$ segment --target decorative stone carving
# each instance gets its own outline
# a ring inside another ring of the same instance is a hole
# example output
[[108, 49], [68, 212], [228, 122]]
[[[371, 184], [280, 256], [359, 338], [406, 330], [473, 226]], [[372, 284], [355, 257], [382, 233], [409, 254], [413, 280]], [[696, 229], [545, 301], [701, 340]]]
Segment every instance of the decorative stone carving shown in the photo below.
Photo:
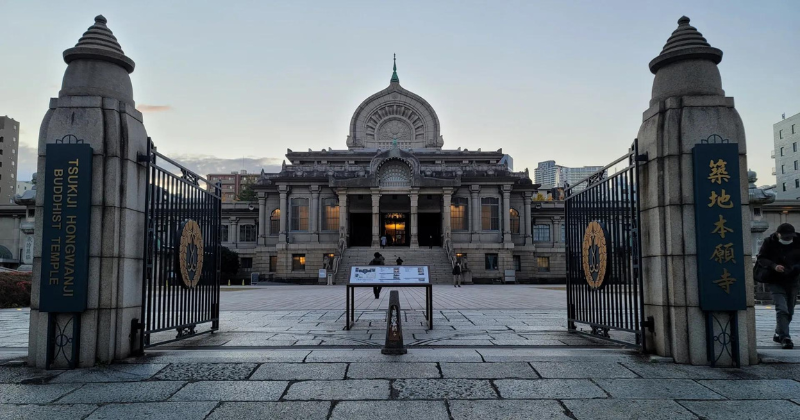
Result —
[[411, 178], [412, 180], [411, 170], [409, 166], [403, 162], [398, 160], [392, 160], [380, 166], [379, 178], [381, 187], [406, 187], [411, 186]]

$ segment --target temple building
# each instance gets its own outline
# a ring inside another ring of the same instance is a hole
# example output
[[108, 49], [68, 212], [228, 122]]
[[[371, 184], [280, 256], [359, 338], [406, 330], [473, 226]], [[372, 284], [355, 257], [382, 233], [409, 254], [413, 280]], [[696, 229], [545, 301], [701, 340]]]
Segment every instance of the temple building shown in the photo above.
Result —
[[399, 257], [408, 265], [430, 265], [434, 283], [452, 282], [450, 271], [455, 261], [462, 261], [468, 269], [467, 279], [476, 282], [553, 282], [565, 279], [563, 202], [544, 199], [526, 171], [513, 172], [512, 159], [500, 149], [489, 151], [445, 148], [439, 119], [434, 109], [425, 99], [401, 86], [395, 65], [389, 86], [364, 100], [353, 113], [346, 142], [347, 149], [338, 150], [298, 151], [288, 150], [280, 173], [262, 173], [253, 187], [258, 201], [223, 202], [223, 245], [239, 253], [243, 272], [294, 282], [316, 281], [320, 268], [338, 272], [334, 280], [346, 283], [351, 265], [367, 265], [385, 235], [388, 249], [380, 250], [389, 266]]

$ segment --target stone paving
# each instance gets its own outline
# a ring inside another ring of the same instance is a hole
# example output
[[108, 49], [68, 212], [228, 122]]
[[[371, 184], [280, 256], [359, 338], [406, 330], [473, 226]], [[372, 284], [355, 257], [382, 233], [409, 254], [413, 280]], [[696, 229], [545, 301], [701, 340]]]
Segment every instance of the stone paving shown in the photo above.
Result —
[[729, 419], [798, 418], [800, 414], [800, 352], [773, 352], [769, 355], [777, 362], [739, 369], [722, 369], [675, 365], [664, 360], [617, 349], [547, 348], [493, 348], [475, 349], [453, 348], [417, 348], [402, 356], [386, 356], [373, 349], [323, 349], [155, 350], [146, 356], [112, 365], [73, 371], [47, 371], [27, 368], [16, 362], [0, 365], [0, 419], [181, 419], [396, 419], [400, 413], [404, 419], [605, 419], [632, 418], [663, 419]]

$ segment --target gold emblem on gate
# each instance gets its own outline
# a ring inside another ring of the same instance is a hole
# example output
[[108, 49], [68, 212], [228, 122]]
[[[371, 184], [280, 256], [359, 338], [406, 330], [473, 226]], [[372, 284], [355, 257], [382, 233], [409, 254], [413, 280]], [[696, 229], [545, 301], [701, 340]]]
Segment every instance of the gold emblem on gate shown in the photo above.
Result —
[[189, 288], [195, 287], [201, 279], [204, 252], [203, 243], [203, 237], [200, 227], [196, 221], [190, 219], [185, 222], [181, 230], [179, 252], [179, 263], [182, 280], [185, 286]]
[[582, 248], [582, 264], [585, 277], [588, 284], [595, 289], [600, 288], [604, 280], [606, 272], [608, 252], [605, 231], [598, 221], [590, 222], [585, 231]]

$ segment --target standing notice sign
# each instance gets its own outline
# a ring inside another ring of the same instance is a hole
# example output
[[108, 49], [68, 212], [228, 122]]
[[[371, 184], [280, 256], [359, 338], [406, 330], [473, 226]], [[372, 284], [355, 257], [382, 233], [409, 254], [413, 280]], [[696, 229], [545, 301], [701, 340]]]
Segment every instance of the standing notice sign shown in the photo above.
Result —
[[92, 187], [92, 148], [86, 144], [47, 144], [46, 149], [46, 159], [44, 179], [44, 207], [42, 229], [42, 244], [40, 312], [84, 312], [87, 305], [90, 210]]
[[350, 284], [384, 284], [388, 285], [395, 284], [429, 284], [429, 272], [427, 266], [355, 266], [351, 267], [350, 280]]

